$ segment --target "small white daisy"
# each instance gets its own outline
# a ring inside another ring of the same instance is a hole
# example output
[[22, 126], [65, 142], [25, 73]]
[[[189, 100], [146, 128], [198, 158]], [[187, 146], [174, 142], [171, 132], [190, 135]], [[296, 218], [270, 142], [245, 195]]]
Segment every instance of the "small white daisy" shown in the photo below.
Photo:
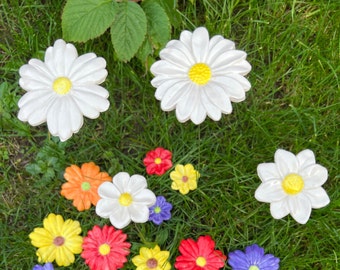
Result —
[[258, 201], [270, 203], [270, 212], [275, 219], [280, 219], [289, 214], [300, 224], [305, 224], [308, 220], [310, 216], [312, 208], [317, 209], [325, 206], [329, 204], [330, 200], [325, 190], [321, 187], [327, 180], [328, 176], [328, 172], [326, 168], [318, 164], [316, 164], [314, 154], [311, 150], [307, 149], [300, 152], [296, 156], [290, 152], [280, 149], [275, 152], [275, 163], [263, 163], [258, 165], [257, 172], [262, 182], [255, 192], [255, 197]]
[[132, 221], [138, 223], [144, 223], [148, 221], [149, 217], [149, 207], [153, 206], [156, 202], [156, 196], [151, 190], [147, 189], [147, 183], [144, 177], [136, 174], [131, 176], [125, 172], [120, 172], [114, 176], [112, 182], [105, 182], [99, 186], [98, 193], [101, 198], [96, 205], [96, 214], [103, 218], [109, 218], [112, 225], [120, 229], [125, 227]]
[[21, 121], [28, 122], [31, 126], [36, 126], [46, 122], [50, 133], [54, 136], [59, 136], [61, 141], [65, 141], [71, 137], [73, 133], [77, 133], [83, 124], [83, 116], [93, 119], [97, 118], [101, 112], [105, 111], [109, 108], [108, 91], [104, 88], [98, 85], [104, 81], [107, 75], [106, 62], [104, 58], [98, 57], [93, 53], [89, 53], [79, 56], [75, 46], [60, 39], [55, 42], [53, 47], [50, 47], [46, 50], [44, 62], [37, 59], [32, 59], [26, 64], [21, 67], [19, 71], [21, 77], [19, 83], [22, 88], [27, 91], [18, 102], [19, 110], [18, 117]]
[[245, 92], [249, 90], [251, 86], [249, 82], [244, 76], [250, 72], [251, 68], [250, 64], [245, 60], [247, 55], [244, 51], [235, 50], [235, 43], [218, 35], [209, 38], [209, 34], [206, 28], [200, 26], [192, 33], [186, 30], [181, 33], [180, 40], [171, 40], [160, 53], [161, 60], [154, 63], [151, 67], [151, 71], [155, 77], [150, 83], [157, 88], [155, 95], [156, 99], [160, 100], [162, 110], [169, 111], [176, 109], [176, 114], [177, 118], [181, 123], [191, 119], [193, 123], [198, 124], [202, 123], [205, 119], [207, 115], [216, 122], [221, 119], [222, 114], [230, 114], [232, 110], [231, 102], [240, 102], [245, 100]]

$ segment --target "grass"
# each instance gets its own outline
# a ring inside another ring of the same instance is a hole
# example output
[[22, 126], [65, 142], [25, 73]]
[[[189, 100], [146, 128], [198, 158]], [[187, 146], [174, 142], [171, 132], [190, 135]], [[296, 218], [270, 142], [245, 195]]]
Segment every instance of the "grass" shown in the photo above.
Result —
[[[110, 90], [110, 109], [95, 120], [86, 119], [83, 128], [67, 142], [62, 143], [48, 135], [46, 125], [32, 127], [17, 120], [17, 102], [24, 92], [18, 85], [18, 69], [32, 57], [42, 58], [46, 48], [62, 36], [60, 19], [64, 1], [6, 1], [0, 4], [0, 69], [1, 73], [0, 96], [0, 201], [0, 240], [0, 269], [30, 269], [36, 262], [35, 249], [30, 243], [28, 235], [34, 228], [42, 226], [42, 219], [52, 212], [80, 221], [84, 234], [95, 224], [103, 225], [109, 222], [96, 216], [94, 209], [80, 213], [66, 200], [59, 195], [65, 167], [94, 160], [102, 169], [113, 175], [120, 171], [146, 175], [142, 160], [148, 150], [161, 146], [173, 151], [173, 163], [192, 163], [201, 174], [198, 189], [185, 196], [171, 190], [169, 175], [147, 177], [150, 188], [158, 195], [162, 194], [174, 205], [173, 218], [159, 227], [149, 224], [133, 224], [124, 229], [133, 245], [130, 258], [135, 255], [142, 244], [155, 242], [171, 253], [170, 261], [174, 262], [181, 239], [208, 234], [212, 236], [218, 248], [227, 253], [256, 242], [281, 259], [281, 269], [340, 269], [340, 225], [339, 158], [340, 60], [339, 26], [340, 6], [336, 1], [225, 1], [181, 1], [178, 9], [181, 25], [173, 31], [173, 38], [177, 38], [182, 29], [193, 30], [196, 26], [205, 25], [212, 35], [220, 34], [236, 42], [237, 48], [247, 51], [252, 70], [248, 77], [253, 87], [244, 102], [233, 105], [234, 111], [217, 122], [208, 119], [198, 127], [189, 122], [182, 124], [176, 120], [174, 112], [166, 113], [161, 111], [159, 102], [153, 97], [155, 89], [150, 85], [151, 74], [145, 72], [144, 65], [135, 59], [126, 64], [116, 61], [107, 34], [85, 44], [75, 44], [80, 54], [93, 51], [107, 60], [109, 75], [103, 86]], [[325, 187], [332, 202], [326, 207], [312, 212], [311, 218], [306, 225], [299, 225], [290, 216], [274, 221], [269, 212], [269, 205], [254, 200], [254, 193], [260, 182], [256, 172], [257, 164], [264, 162], [272, 162], [274, 153], [279, 147], [296, 153], [308, 148], [314, 151], [317, 161], [328, 169], [329, 177]], [[87, 269], [78, 255], [76, 261], [69, 269]], [[129, 263], [126, 269], [135, 268]]]

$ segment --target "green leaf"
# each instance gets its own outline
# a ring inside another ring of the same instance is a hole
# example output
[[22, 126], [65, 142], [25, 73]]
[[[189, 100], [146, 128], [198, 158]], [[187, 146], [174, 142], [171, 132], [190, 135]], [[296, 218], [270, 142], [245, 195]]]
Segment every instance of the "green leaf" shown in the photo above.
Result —
[[181, 21], [182, 21], [180, 15], [177, 11], [176, 9], [178, 4], [178, 0], [154, 0], [156, 1], [163, 7], [167, 14], [170, 20], [171, 24], [172, 25], [177, 28], [179, 28]]
[[142, 2], [142, 7], [146, 15], [147, 19], [148, 33], [151, 37], [152, 42], [155, 48], [159, 48], [164, 46], [168, 42], [170, 38], [171, 31], [169, 19], [164, 9], [158, 3], [153, 0], [146, 0]]
[[84, 42], [90, 39], [92, 39], [101, 35], [111, 26], [114, 20], [117, 10], [118, 5], [115, 1], [109, 0], [68, 0], [64, 8], [62, 16], [62, 24], [63, 36], [65, 40]]
[[129, 61], [137, 52], [139, 48], [142, 44], [144, 40], [146, 34], [147, 28], [147, 21], [146, 16], [142, 8], [136, 3], [127, 1], [125, 2], [119, 3], [119, 10], [113, 24], [111, 28], [111, 39], [115, 50], [119, 59], [125, 61]]
[[136, 55], [142, 62], [146, 62], [147, 59], [150, 54], [152, 54], [153, 51], [151, 43], [149, 39], [147, 38], [146, 38], [141, 46], [138, 51]]

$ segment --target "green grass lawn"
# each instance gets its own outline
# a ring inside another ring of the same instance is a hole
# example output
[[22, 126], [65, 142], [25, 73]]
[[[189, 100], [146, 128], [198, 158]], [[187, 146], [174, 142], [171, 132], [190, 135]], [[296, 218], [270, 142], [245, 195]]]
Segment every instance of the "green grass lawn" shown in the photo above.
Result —
[[[148, 243], [158, 243], [163, 250], [169, 250], [172, 266], [178, 254], [180, 240], [208, 234], [216, 241], [216, 246], [225, 253], [256, 243], [280, 259], [281, 269], [340, 269], [340, 176], [339, 172], [340, 50], [340, 3], [336, 1], [247, 1], [225, 0], [179, 1], [178, 11], [181, 22], [172, 32], [172, 38], [177, 39], [183, 29], [193, 30], [199, 26], [206, 26], [211, 36], [219, 34], [236, 42], [236, 48], [247, 52], [252, 69], [247, 77], [252, 86], [244, 102], [233, 104], [233, 114], [224, 115], [218, 123], [207, 118], [199, 127], [190, 122], [178, 123], [174, 112], [164, 113], [154, 95], [155, 90], [150, 83], [152, 76], [137, 58], [127, 63], [118, 62], [107, 34], [83, 44], [74, 43], [80, 54], [92, 51], [106, 59], [109, 74], [103, 85], [110, 93], [110, 108], [95, 120], [86, 119], [81, 130], [64, 143], [49, 136], [46, 125], [34, 127], [17, 119], [17, 102], [24, 92], [18, 84], [20, 67], [33, 57], [43, 59], [46, 48], [62, 37], [61, 18], [64, 1], [8, 1], [0, 3], [0, 226], [0, 269], [31, 269], [37, 262], [35, 250], [28, 237], [35, 227], [41, 227], [43, 219], [51, 212], [80, 221], [84, 234], [96, 224], [102, 225], [110, 222], [97, 216], [93, 206], [89, 211], [79, 212], [60, 193], [65, 168], [70, 165], [93, 161], [112, 176], [121, 171], [146, 176], [150, 188], [158, 195], [163, 195], [173, 204], [172, 219], [159, 226], [150, 223], [129, 225], [124, 230], [132, 244], [131, 257], [137, 255], [140, 245]], [[290, 215], [277, 221], [270, 215], [269, 204], [258, 202], [253, 195], [260, 182], [256, 170], [258, 163], [273, 162], [274, 154], [279, 147], [296, 153], [309, 148], [315, 153], [317, 162], [328, 169], [329, 177], [324, 187], [331, 200], [329, 206], [313, 211], [307, 225], [299, 225]], [[160, 146], [173, 152], [173, 163], [192, 163], [201, 175], [197, 189], [184, 196], [170, 188], [169, 172], [162, 176], [147, 176], [142, 160], [148, 151]], [[78, 254], [76, 260], [68, 269], [88, 269]], [[128, 263], [125, 269], [134, 269], [133, 263]], [[232, 269], [226, 264], [225, 269]]]

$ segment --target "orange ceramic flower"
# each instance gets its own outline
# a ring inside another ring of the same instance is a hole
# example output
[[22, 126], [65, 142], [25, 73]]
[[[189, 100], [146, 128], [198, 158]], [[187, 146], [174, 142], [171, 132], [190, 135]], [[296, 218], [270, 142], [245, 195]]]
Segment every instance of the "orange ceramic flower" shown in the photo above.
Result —
[[68, 181], [62, 185], [61, 195], [70, 200], [73, 200], [73, 204], [79, 211], [83, 211], [90, 208], [92, 203], [95, 206], [100, 198], [97, 191], [99, 185], [106, 181], [110, 181], [113, 179], [105, 172], [100, 172], [100, 168], [92, 162], [84, 163], [80, 169], [77, 165], [72, 165], [66, 168], [64, 175], [64, 178]]

